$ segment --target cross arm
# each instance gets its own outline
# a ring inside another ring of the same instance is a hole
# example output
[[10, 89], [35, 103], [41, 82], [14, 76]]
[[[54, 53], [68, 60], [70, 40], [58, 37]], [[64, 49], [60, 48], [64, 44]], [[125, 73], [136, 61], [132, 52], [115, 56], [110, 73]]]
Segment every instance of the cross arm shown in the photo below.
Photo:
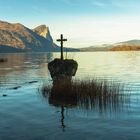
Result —
[[61, 42], [61, 39], [57, 39], [56, 41]]
[[63, 39], [63, 41], [67, 41], [67, 39]]
[[59, 39], [55, 40], [59, 42], [63, 41], [67, 41], [67, 39], [62, 39], [64, 40]]

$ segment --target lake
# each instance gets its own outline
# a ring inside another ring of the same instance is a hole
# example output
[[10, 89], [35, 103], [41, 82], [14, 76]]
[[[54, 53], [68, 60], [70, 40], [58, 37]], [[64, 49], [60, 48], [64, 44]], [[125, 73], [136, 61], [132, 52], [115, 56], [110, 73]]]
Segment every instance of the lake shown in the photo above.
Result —
[[74, 59], [78, 62], [78, 70], [74, 79], [80, 79], [85, 80], [95, 78], [93, 79], [105, 80], [123, 85], [123, 93], [128, 95], [123, 103], [119, 103], [115, 109], [109, 106], [102, 110], [100, 107], [92, 106], [82, 103], [85, 105], [72, 105], [62, 106], [52, 102], [50, 104], [50, 98], [42, 95], [42, 88], [53, 83], [48, 70], [48, 63], [55, 58], [59, 58], [60, 54], [58, 53], [42, 53], [0, 54], [0, 57], [7, 58], [8, 62], [0, 63], [0, 140], [73, 140], [106, 140], [117, 139], [126, 140], [140, 140], [140, 52], [130, 51], [132, 52], [76, 52], [67, 54], [67, 58]]

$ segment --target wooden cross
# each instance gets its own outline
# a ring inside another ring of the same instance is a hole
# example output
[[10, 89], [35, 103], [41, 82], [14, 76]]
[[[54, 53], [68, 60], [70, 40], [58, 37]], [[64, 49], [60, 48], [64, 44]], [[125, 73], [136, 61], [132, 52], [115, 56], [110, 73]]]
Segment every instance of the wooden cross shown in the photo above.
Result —
[[63, 34], [61, 34], [60, 39], [57, 39], [58, 43], [59, 41], [61, 45], [61, 60], [63, 60], [63, 42], [68, 40], [63, 38]]

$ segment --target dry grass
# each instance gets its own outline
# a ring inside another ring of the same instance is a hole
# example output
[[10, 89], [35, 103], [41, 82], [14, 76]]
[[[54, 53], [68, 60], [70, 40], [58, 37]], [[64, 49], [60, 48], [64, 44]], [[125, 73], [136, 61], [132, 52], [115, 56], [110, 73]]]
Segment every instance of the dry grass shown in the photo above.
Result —
[[129, 97], [125, 94], [123, 94], [123, 85], [122, 85], [118, 83], [110, 82], [103, 80], [104, 81], [94, 80], [78, 80], [72, 81], [64, 80], [62, 81], [58, 81], [57, 84], [56, 84], [52, 86], [44, 86], [42, 92], [43, 96], [45, 97], [49, 97], [49, 103], [57, 106], [60, 105], [67, 106], [71, 105], [73, 106], [77, 106], [88, 109], [95, 108], [99, 108], [101, 112], [102, 111], [105, 110], [109, 108], [111, 110], [116, 110], [124, 105]]

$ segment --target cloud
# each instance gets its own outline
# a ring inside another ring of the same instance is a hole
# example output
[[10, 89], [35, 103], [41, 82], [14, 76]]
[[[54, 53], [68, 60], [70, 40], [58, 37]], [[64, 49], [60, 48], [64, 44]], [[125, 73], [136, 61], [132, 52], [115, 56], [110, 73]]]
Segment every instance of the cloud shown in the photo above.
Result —
[[55, 32], [53, 29], [53, 34], [54, 38], [56, 35], [56, 38], [61, 31], [69, 40], [67, 43], [68, 47], [82, 47], [89, 46], [94, 44], [111, 43], [119, 42], [132, 39], [140, 38], [139, 32], [140, 30], [140, 25], [139, 27], [140, 22], [140, 18], [138, 21], [137, 17], [112, 17], [105, 19], [107, 18], [101, 18], [101, 19], [89, 17], [82, 17], [78, 19], [74, 19], [73, 18], [74, 22], [71, 22], [71, 19], [67, 19], [67, 20], [63, 26], [61, 23], [62, 22], [57, 22], [57, 26]]
[[36, 6], [32, 6], [31, 8], [33, 13], [38, 15], [43, 14], [48, 14], [50, 12], [45, 8], [41, 8]]
[[139, 8], [140, 7], [140, 3], [136, 3], [130, 2], [132, 3], [128, 2], [121, 2], [119, 3], [114, 3], [113, 5], [120, 8]]
[[102, 2], [97, 1], [93, 1], [95, 2], [92, 2], [92, 5], [100, 7], [109, 6], [107, 4]]
[[62, 2], [66, 3], [64, 4], [73, 5], [81, 5], [81, 0], [62, 0]]
[[64, 3], [72, 5], [79, 5], [83, 4], [90, 5], [98, 6], [99, 7], [107, 6], [109, 5], [105, 2], [103, 2], [95, 0], [87, 0], [89, 1], [81, 0], [62, 0]]
[[140, 1], [136, 0], [137, 1], [125, 0], [121, 1], [123, 0], [115, 0], [105, 1], [105, 2], [101, 0], [92, 0], [91, 4], [98, 7], [105, 7], [109, 6], [107, 7], [121, 8], [126, 8], [124, 9], [131, 8], [139, 8], [140, 6]]

